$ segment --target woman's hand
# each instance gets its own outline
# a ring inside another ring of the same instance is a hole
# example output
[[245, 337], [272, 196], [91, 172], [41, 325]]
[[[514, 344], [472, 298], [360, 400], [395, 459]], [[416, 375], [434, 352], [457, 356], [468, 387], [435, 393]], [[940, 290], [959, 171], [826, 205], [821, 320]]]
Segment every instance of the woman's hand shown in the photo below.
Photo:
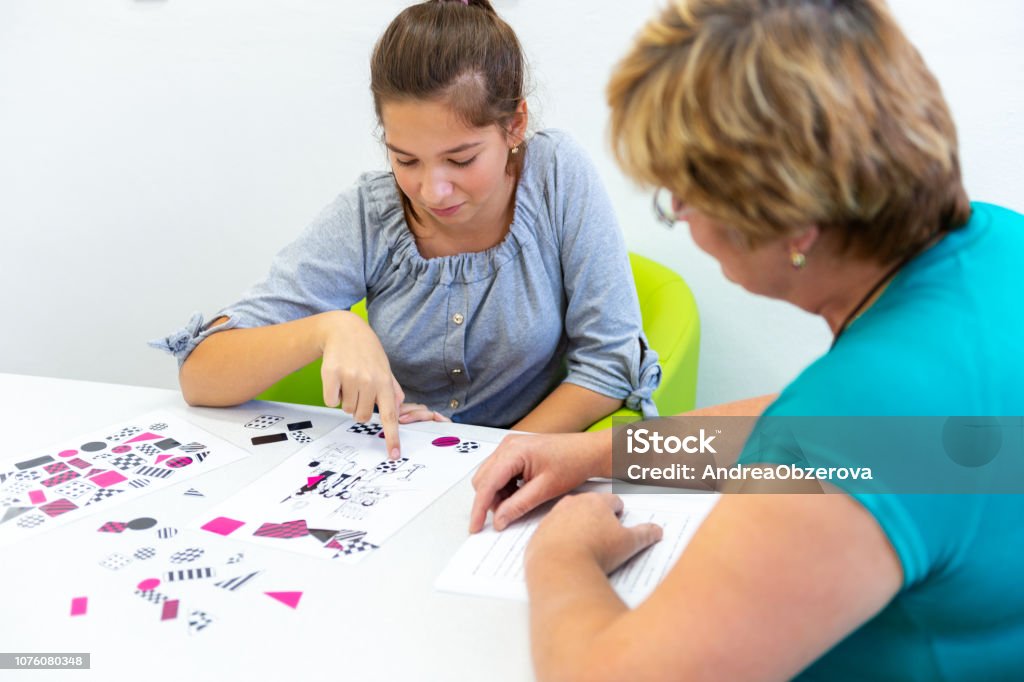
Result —
[[622, 498], [606, 493], [584, 493], [565, 497], [559, 501], [538, 526], [526, 550], [524, 564], [529, 572], [534, 561], [548, 559], [561, 553], [568, 552], [594, 562], [607, 574], [613, 571], [636, 554], [662, 539], [662, 528], [656, 524], [646, 523], [627, 528], [622, 525], [619, 518], [623, 510]]
[[401, 455], [398, 431], [398, 411], [404, 400], [404, 393], [391, 372], [388, 358], [377, 336], [363, 319], [348, 311], [335, 311], [323, 315], [319, 329], [319, 339], [323, 360], [321, 373], [325, 406], [335, 407], [339, 405], [359, 422], [370, 421], [376, 404], [378, 410], [390, 459], [396, 459]]
[[402, 403], [399, 409], [399, 413], [398, 420], [400, 424], [407, 424], [415, 422], [429, 421], [440, 422], [451, 422], [451, 419], [438, 412], [431, 410], [424, 404], [412, 403]]
[[[611, 430], [601, 432], [576, 434], [508, 435], [491, 456], [481, 465], [472, 480], [476, 493], [470, 517], [470, 533], [482, 530], [488, 510], [494, 513], [493, 527], [500, 532], [510, 523], [544, 502], [572, 490], [592, 476], [608, 476], [611, 468]], [[524, 484], [518, 486], [520, 478]]]

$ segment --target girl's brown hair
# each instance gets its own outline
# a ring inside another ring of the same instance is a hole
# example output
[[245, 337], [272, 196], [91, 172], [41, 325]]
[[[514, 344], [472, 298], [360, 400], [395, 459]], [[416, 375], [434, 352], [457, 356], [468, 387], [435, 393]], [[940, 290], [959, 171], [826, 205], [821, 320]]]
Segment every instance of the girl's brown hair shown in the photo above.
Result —
[[915, 250], [937, 233], [961, 226], [970, 217], [970, 205], [961, 181], [955, 125], [937, 82], [881, 0], [672, 0], [659, 16], [647, 24], [613, 74], [607, 92], [612, 111], [611, 134], [616, 157], [630, 175], [646, 183], [664, 186], [684, 201], [735, 230], [752, 246], [810, 224], [838, 233], [842, 244], [858, 256], [886, 263]]
[[[509, 25], [500, 18], [488, 0], [470, 0], [466, 3], [450, 0], [433, 0], [408, 7], [392, 21], [376, 44], [371, 60], [371, 89], [378, 121], [385, 101], [438, 100], [446, 102], [465, 124], [476, 127], [496, 125], [508, 132], [524, 95], [526, 67], [524, 55], [517, 37]], [[517, 179], [526, 153], [509, 154], [506, 170]], [[400, 192], [406, 212], [415, 215], [407, 197]], [[525, 142], [519, 141], [520, 150], [525, 151]]]

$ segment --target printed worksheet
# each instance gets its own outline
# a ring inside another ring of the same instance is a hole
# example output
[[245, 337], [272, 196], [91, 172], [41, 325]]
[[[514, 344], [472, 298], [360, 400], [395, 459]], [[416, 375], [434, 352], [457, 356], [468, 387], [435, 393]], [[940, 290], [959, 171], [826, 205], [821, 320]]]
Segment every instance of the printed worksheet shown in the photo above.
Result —
[[451, 424], [449, 436], [401, 429], [402, 458], [388, 460], [381, 424], [346, 421], [318, 440], [303, 447], [284, 462], [218, 506], [195, 524], [202, 531], [317, 557], [355, 561], [366, 556], [463, 477], [495, 449], [496, 445], [463, 437], [459, 425]]
[[[718, 495], [622, 495], [625, 507], [621, 520], [626, 527], [652, 522], [663, 527], [663, 540], [634, 557], [608, 577], [617, 594], [630, 606], [635, 606], [649, 596], [675, 563], [695, 531], [717, 501]], [[436, 581], [436, 589], [457, 593], [522, 600], [528, 599], [523, 568], [523, 558], [526, 547], [538, 525], [553, 503], [548, 503], [499, 533], [489, 525], [480, 532], [469, 537]], [[597, 486], [589, 485], [586, 490], [598, 490]]]
[[[145, 495], [246, 457], [248, 453], [168, 412], [157, 411], [79, 437], [0, 464], [0, 546], [30, 537], [86, 516], [106, 512], [120, 503]], [[139, 528], [117, 520], [102, 524], [102, 532], [118, 533]]]

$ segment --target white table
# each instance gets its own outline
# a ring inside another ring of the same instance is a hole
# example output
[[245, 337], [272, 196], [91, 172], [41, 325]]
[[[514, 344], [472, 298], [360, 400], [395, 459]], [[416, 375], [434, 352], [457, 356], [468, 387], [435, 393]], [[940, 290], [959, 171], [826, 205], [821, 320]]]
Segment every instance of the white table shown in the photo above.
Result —
[[[454, 595], [434, 591], [433, 581], [466, 536], [472, 491], [468, 478], [460, 482], [369, 557], [357, 565], [340, 565], [283, 551], [260, 550], [304, 595], [299, 609], [280, 608], [280, 617], [266, 625], [265, 609], [251, 617], [261, 628], [213, 628], [197, 637], [161, 637], [159, 628], [141, 625], [133, 611], [115, 628], [95, 628], [88, 617], [68, 618], [68, 595], [95, 572], [95, 555], [69, 556], [60, 539], [95, 531], [95, 515], [5, 549], [0, 572], [0, 652], [90, 652], [92, 670], [0, 672], [0, 679], [63, 680], [292, 680], [532, 680], [525, 603]], [[185, 405], [177, 391], [0, 374], [0, 422], [3, 434], [0, 455], [4, 460], [157, 409], [169, 409], [187, 418], [198, 411]], [[185, 505], [180, 491], [162, 490], [115, 507], [123, 518], [159, 513], [178, 518], [198, 515], [281, 460], [258, 454], [191, 480], [190, 484], [212, 492]], [[504, 431], [473, 427], [473, 438], [495, 442]], [[324, 408], [301, 408], [314, 417], [338, 413]], [[424, 423], [416, 428], [435, 430], [442, 426]]]

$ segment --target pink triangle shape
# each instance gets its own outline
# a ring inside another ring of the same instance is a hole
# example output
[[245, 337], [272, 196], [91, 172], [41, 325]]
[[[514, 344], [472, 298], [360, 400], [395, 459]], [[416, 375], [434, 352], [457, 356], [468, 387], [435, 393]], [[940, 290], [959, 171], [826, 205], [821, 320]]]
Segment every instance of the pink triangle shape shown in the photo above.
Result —
[[314, 477], [307, 477], [307, 487], [312, 488], [314, 487], [327, 476], [323, 475], [319, 475]]
[[125, 443], [131, 443], [149, 440], [160, 439], [165, 437], [163, 436], [149, 432], [147, 432], [142, 434], [124, 442]]
[[156, 464], [158, 464], [165, 460], [170, 458], [172, 456], [167, 454], [162, 454], [164, 455], [158, 455], [155, 461]]
[[303, 594], [302, 592], [265, 592], [266, 595], [277, 600], [293, 609], [297, 607], [300, 600]]

